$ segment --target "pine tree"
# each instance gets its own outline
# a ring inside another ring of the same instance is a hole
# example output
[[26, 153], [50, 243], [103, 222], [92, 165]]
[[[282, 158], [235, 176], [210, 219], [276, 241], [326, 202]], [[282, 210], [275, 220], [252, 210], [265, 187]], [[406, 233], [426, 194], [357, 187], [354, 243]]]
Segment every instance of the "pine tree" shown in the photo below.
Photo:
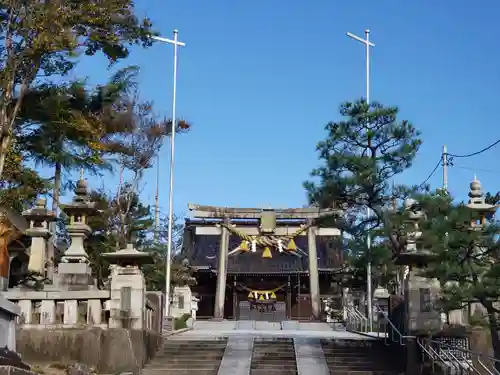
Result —
[[[393, 204], [396, 195], [401, 195], [408, 190], [403, 187], [392, 188], [391, 183], [394, 177], [410, 167], [421, 144], [420, 134], [409, 121], [397, 119], [398, 108], [384, 106], [378, 103], [367, 104], [363, 99], [354, 103], [346, 102], [340, 106], [340, 113], [343, 119], [339, 121], [330, 123], [326, 126], [327, 138], [317, 144], [321, 166], [311, 172], [312, 180], [305, 183], [309, 198], [310, 204], [323, 208], [339, 207], [345, 210], [344, 217], [329, 224], [340, 228], [347, 235], [349, 253], [355, 273], [365, 275], [364, 267], [369, 260], [379, 267], [379, 276], [383, 276], [387, 271], [385, 265], [394, 253], [401, 251], [401, 244], [393, 235], [388, 242], [377, 238], [377, 231], [381, 229], [387, 213]], [[366, 255], [366, 239], [368, 231], [372, 231], [375, 236], [371, 253]], [[371, 218], [366, 217], [369, 209]]]

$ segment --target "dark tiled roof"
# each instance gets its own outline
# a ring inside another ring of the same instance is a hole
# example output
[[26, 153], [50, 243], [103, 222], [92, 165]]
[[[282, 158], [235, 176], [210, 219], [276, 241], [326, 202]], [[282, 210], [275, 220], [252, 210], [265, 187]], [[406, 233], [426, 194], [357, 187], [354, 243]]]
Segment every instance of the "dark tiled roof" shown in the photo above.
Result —
[[[298, 257], [284, 252], [280, 253], [272, 248], [273, 258], [269, 259], [262, 258], [263, 249], [259, 247], [255, 253], [250, 252], [235, 254], [230, 256], [228, 262], [228, 273], [249, 272], [257, 273], [284, 272], [296, 272], [307, 271], [308, 267], [308, 260], [307, 256]], [[187, 256], [192, 266], [203, 266], [217, 269], [219, 245], [220, 245], [220, 236], [214, 235], [195, 235], [193, 250]], [[317, 237], [318, 267], [328, 269], [337, 268], [341, 266], [342, 262], [342, 258], [341, 250], [332, 246], [332, 238], [324, 237]], [[307, 236], [300, 236], [295, 239], [297, 246], [307, 254], [308, 253]], [[241, 244], [241, 239], [237, 236], [230, 236], [229, 245], [229, 251], [233, 250]]]

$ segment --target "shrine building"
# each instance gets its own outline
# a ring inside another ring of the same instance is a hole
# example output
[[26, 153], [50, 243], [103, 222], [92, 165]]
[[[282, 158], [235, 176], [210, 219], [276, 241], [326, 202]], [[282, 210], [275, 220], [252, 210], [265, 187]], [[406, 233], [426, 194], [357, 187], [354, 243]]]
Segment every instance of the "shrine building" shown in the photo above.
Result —
[[199, 300], [197, 319], [244, 319], [278, 321], [285, 320], [321, 320], [323, 306], [321, 301], [327, 298], [340, 299], [341, 293], [338, 287], [338, 277], [344, 261], [339, 229], [320, 226], [323, 218], [337, 214], [337, 210], [312, 208], [283, 209], [231, 208], [188, 204], [191, 216], [185, 220], [184, 242], [181, 257], [187, 259], [194, 270], [197, 283], [193, 290]]

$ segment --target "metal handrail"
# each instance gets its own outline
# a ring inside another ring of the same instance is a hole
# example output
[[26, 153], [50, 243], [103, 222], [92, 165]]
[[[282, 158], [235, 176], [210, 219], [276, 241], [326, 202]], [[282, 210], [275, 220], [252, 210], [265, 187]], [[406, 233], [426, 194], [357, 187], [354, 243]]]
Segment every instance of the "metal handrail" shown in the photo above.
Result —
[[[379, 318], [378, 323], [378, 337], [380, 334], [382, 324], [384, 327], [384, 341], [387, 346], [389, 340], [403, 347], [406, 346], [408, 340], [415, 340], [417, 344], [422, 351], [422, 355], [429, 358], [434, 369], [436, 363], [441, 363], [444, 367], [449, 369], [453, 368], [460, 374], [473, 372], [478, 375], [484, 375], [474, 365], [472, 359], [473, 357], [484, 371], [489, 375], [500, 375], [496, 367], [490, 368], [481, 360], [488, 360], [500, 364], [500, 360], [493, 357], [476, 353], [469, 350], [445, 344], [435, 340], [420, 338], [410, 335], [403, 335], [401, 332], [389, 318], [388, 313], [386, 312], [377, 305], [375, 305], [376, 311], [384, 317], [384, 325]], [[347, 314], [348, 320], [354, 320], [354, 328], [359, 332], [366, 333], [368, 328], [368, 319], [359, 310], [352, 306], [347, 306], [345, 310]], [[444, 348], [467, 353], [468, 359], [460, 359], [451, 352], [442, 350]], [[437, 346], [437, 351], [433, 346], [433, 344]], [[352, 324], [352, 321], [348, 321], [347, 324]], [[389, 326], [391, 332], [389, 333]]]
[[[440, 362], [447, 367], [453, 367], [461, 373], [464, 372], [469, 373], [471, 370], [478, 375], [484, 375], [476, 368], [475, 368], [471, 360], [465, 361], [458, 358], [452, 353], [439, 350], [439, 352], [434, 349], [431, 344], [437, 344], [439, 348], [445, 347], [467, 353], [470, 357], [474, 356], [480, 366], [490, 375], [500, 375], [500, 372], [494, 367], [490, 370], [481, 360], [482, 357], [495, 362], [500, 362], [500, 361], [492, 357], [478, 354], [468, 350], [448, 345], [435, 340], [427, 339], [419, 339], [415, 336], [404, 336], [389, 318], [387, 313], [378, 306], [376, 306], [379, 313], [383, 314], [386, 321], [391, 328], [393, 332], [399, 336], [399, 343], [402, 347], [406, 345], [406, 340], [411, 339], [416, 340], [418, 345], [431, 361], [434, 369], [436, 361]], [[385, 341], [387, 345], [388, 331], [385, 336]], [[393, 340], [393, 336], [391, 338], [393, 342], [398, 342]]]
[[[355, 329], [353, 330], [358, 330], [360, 332], [366, 332], [368, 328], [368, 320], [359, 310], [352, 306], [346, 306], [345, 311], [347, 315], [347, 320], [346, 325], [350, 326], [354, 323], [354, 328], [358, 328], [359, 326], [359, 329]], [[353, 322], [348, 318], [352, 318]]]
[[[491, 361], [495, 363], [500, 363], [500, 360], [490, 356], [473, 352], [473, 351], [457, 347], [442, 343], [438, 341], [430, 339], [426, 339], [426, 342], [430, 344], [436, 344], [440, 349], [444, 347], [456, 351], [454, 350], [469, 354], [468, 355], [468, 361], [472, 362], [472, 357], [474, 357], [479, 365], [487, 372], [491, 375], [500, 375], [500, 373], [494, 365], [492, 369], [488, 368], [481, 359]], [[447, 353], [443, 351], [443, 354], [449, 354], [455, 361], [459, 363], [463, 363], [464, 361], [459, 359], [452, 353]], [[471, 363], [470, 368], [479, 375], [480, 373]]]

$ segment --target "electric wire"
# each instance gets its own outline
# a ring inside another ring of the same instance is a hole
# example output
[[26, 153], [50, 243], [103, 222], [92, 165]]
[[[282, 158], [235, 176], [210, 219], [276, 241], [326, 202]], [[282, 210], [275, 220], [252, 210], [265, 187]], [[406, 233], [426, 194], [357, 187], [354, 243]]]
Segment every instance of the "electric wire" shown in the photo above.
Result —
[[441, 165], [442, 163], [442, 157], [440, 157], [436, 165], [432, 171], [424, 181], [420, 184], [419, 184], [417, 188], [419, 189], [423, 187], [432, 177]]
[[485, 172], [489, 173], [500, 174], [500, 170], [495, 170], [478, 168], [466, 167], [468, 166], [453, 165], [454, 168], [456, 168], [470, 171], [475, 172], [479, 171], [480, 172]]
[[500, 139], [498, 140], [486, 147], [476, 152], [474, 152], [469, 154], [459, 155], [447, 153], [445, 154], [453, 158], [466, 158], [478, 155], [484, 152], [489, 150], [500, 143]]

